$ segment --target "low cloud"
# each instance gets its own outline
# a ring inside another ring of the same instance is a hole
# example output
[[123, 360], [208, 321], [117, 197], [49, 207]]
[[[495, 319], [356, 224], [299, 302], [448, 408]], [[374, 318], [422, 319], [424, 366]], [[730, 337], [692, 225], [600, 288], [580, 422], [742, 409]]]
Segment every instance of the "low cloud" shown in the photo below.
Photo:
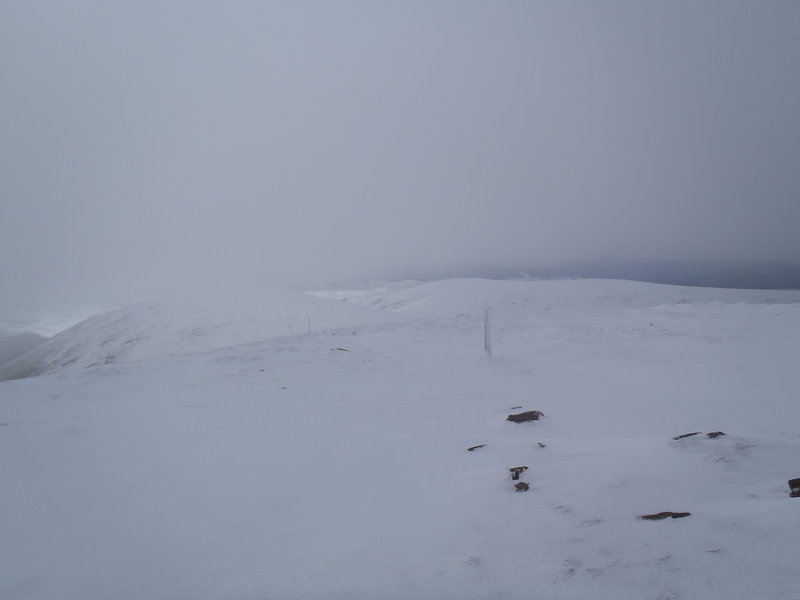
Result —
[[800, 152], [798, 4], [731, 1], [649, 3], [453, 2], [362, 3], [152, 2], [121, 4], [81, 0], [70, 2], [5, 2], [0, 9], [0, 160], [0, 274], [6, 302], [56, 304], [113, 294], [136, 295], [172, 283], [276, 280], [308, 284], [360, 278], [486, 270], [545, 268], [577, 261], [795, 262], [800, 253], [797, 156]]

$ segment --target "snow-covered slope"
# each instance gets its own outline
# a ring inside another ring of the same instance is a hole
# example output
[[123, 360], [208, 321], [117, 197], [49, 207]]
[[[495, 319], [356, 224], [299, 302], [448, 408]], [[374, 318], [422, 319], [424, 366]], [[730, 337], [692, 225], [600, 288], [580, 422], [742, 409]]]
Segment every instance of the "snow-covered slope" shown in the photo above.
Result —
[[50, 341], [12, 363], [0, 368], [0, 380], [19, 378], [109, 364], [168, 356], [207, 352], [228, 346], [281, 337], [308, 334], [309, 322], [313, 330], [334, 330], [344, 327], [352, 329], [377, 321], [378, 317], [371, 311], [348, 304], [315, 298], [301, 292], [280, 288], [253, 288], [224, 294], [207, 290], [171, 295], [139, 303], [92, 317], [53, 337]]
[[382, 288], [345, 292], [316, 292], [322, 296], [345, 298], [356, 304], [371, 306], [381, 311], [389, 310], [421, 316], [441, 317], [463, 314], [481, 314], [486, 303], [507, 313], [535, 315], [539, 311], [564, 310], [640, 309], [663, 305], [711, 303], [715, 302], [763, 304], [796, 303], [800, 297], [798, 291], [784, 290], [747, 290], [677, 286], [621, 280], [591, 279], [538, 280], [532, 281], [472, 279], [457, 279], [423, 283], [415, 282], [387, 286]]
[[[494, 282], [467, 279], [348, 294], [350, 301], [290, 298], [284, 313], [299, 317], [291, 336], [284, 321], [255, 338], [245, 309], [222, 320], [189, 303], [171, 313], [134, 310], [138, 329], [152, 332], [137, 352], [117, 362], [0, 384], [0, 598], [49, 600], [389, 598], [463, 599], [795, 599], [800, 582], [797, 560], [800, 543], [794, 533], [800, 498], [790, 498], [786, 480], [800, 476], [800, 369], [800, 293], [696, 289], [610, 281]], [[483, 305], [491, 306], [494, 358], [483, 357]], [[101, 318], [113, 340], [130, 325], [117, 314]], [[515, 425], [505, 417], [526, 410], [543, 410], [542, 420]], [[687, 518], [646, 521], [638, 516], [663, 511], [691, 512]], [[217, 341], [203, 349], [183, 332], [200, 328]], [[508, 468], [529, 466], [520, 478], [531, 490], [516, 493]], [[99, 337], [94, 339], [75, 364], [96, 362]], [[313, 325], [322, 313], [331, 315], [328, 327]], [[314, 333], [307, 335], [305, 317], [310, 312]], [[208, 323], [242, 323], [216, 329]]]

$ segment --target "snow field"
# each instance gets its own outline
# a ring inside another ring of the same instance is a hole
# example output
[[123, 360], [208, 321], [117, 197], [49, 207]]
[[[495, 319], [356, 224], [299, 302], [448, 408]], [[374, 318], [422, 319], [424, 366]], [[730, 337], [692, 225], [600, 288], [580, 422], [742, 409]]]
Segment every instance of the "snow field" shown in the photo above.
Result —
[[[267, 332], [214, 326], [219, 315], [188, 306], [180, 328], [210, 331], [201, 347], [166, 336], [176, 328], [148, 328], [149, 312], [130, 310], [115, 332], [104, 318], [106, 347], [136, 331], [159, 331], [117, 362], [85, 368], [85, 356], [49, 375], [0, 383], [0, 573], [0, 597], [18, 599], [207, 599], [404, 598], [667, 599], [796, 598], [800, 576], [793, 528], [800, 501], [789, 498], [786, 479], [800, 476], [800, 375], [795, 367], [800, 329], [800, 293], [708, 290], [607, 281], [501, 282], [467, 280], [436, 283], [348, 295], [346, 300], [310, 299], [326, 309], [332, 327], [288, 336], [279, 317]], [[78, 346], [95, 360], [102, 352], [89, 322], [56, 342], [59, 348]], [[492, 309], [494, 359], [483, 357], [482, 316], [486, 302]], [[692, 512], [689, 518], [649, 522], [637, 516], [666, 510]], [[509, 413], [542, 409], [542, 420], [518, 425], [505, 420]], [[531, 491], [516, 493], [507, 468], [521, 465]], [[243, 323], [267, 323], [254, 309]], [[695, 431], [704, 434], [675, 441], [671, 437]], [[728, 435], [709, 440], [704, 433], [719, 430]], [[308, 307], [294, 304], [296, 321]]]

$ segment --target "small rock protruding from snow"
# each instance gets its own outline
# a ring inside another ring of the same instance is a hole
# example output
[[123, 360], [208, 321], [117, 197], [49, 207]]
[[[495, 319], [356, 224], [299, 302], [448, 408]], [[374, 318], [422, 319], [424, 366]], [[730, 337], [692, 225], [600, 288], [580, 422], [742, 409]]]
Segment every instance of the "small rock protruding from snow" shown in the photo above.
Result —
[[672, 439], [676, 441], [685, 438], [697, 435], [698, 435], [702, 432], [691, 432], [693, 433], [681, 434], [683, 435], [674, 436]]
[[[682, 439], [698, 435], [703, 432], [693, 432], [676, 436], [675, 435], [672, 439], [676, 441]], [[710, 432], [706, 434], [708, 438], [713, 439], [727, 435], [721, 431], [716, 431], [714, 432]]]
[[507, 420], [517, 423], [539, 420], [543, 413], [537, 410], [533, 410], [515, 414], [508, 415]]
[[800, 478], [796, 478], [788, 481], [788, 484], [790, 488], [790, 497], [800, 497]]
[[482, 448], [486, 446], [486, 444], [481, 444], [467, 448], [468, 451], [473, 451]]
[[674, 519], [686, 517], [692, 514], [688, 512], [678, 512], [664, 511], [666, 512], [653, 513], [655, 514], [642, 515], [638, 518], [646, 520], [662, 520], [668, 518], [672, 518]]
[[517, 492], [524, 492], [529, 490], [530, 488], [529, 484], [524, 482], [517, 482], [519, 483], [515, 484], [515, 488]]
[[511, 476], [512, 480], [518, 480], [521, 473], [522, 473], [528, 469], [528, 467], [526, 466], [519, 466], [517, 467], [513, 467], [509, 469]]

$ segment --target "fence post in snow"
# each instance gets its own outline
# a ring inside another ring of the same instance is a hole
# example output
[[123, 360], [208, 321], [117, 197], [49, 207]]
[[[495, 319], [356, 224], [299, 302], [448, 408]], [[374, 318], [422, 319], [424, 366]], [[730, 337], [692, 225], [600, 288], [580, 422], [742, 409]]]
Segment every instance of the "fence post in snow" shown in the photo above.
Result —
[[484, 344], [486, 356], [490, 358], [492, 357], [491, 337], [489, 315], [489, 308], [487, 303], [484, 308]]

